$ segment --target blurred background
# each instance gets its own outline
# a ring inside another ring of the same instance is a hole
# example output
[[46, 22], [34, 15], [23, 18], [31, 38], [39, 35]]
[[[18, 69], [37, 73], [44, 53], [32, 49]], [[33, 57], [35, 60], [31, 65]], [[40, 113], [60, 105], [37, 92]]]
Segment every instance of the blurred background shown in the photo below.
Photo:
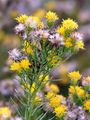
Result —
[[9, 66], [10, 62], [8, 59], [8, 50], [13, 49], [11, 48], [19, 47], [20, 43], [20, 39], [16, 36], [14, 32], [14, 28], [16, 24], [16, 20], [15, 22], [14, 18], [22, 14], [33, 15], [40, 16], [38, 17], [43, 18], [45, 15], [46, 11], [50, 11], [49, 10], [56, 12], [61, 20], [70, 17], [68, 18], [72, 18], [78, 22], [80, 27], [78, 31], [84, 34], [85, 50], [81, 50], [78, 54], [73, 56], [61, 67], [59, 67], [53, 72], [54, 76], [65, 77], [65, 73], [66, 73], [75, 69], [80, 70], [81, 73], [85, 76], [86, 76], [90, 75], [90, 0], [0, 0], [0, 106], [8, 105], [12, 110], [14, 113], [14, 108], [16, 107], [9, 102], [11, 96], [15, 98], [16, 94], [15, 95], [16, 89], [18, 94], [18, 95], [22, 95], [23, 93], [17, 81], [18, 79], [18, 77], [13, 73], [9, 70]]

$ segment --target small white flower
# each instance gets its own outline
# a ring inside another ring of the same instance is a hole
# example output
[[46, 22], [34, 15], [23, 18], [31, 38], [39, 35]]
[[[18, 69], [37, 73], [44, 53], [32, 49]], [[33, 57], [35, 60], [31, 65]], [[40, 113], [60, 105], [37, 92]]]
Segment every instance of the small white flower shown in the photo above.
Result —
[[82, 34], [78, 32], [73, 32], [72, 34], [71, 32], [71, 37], [76, 40], [83, 40], [83, 34]]
[[25, 25], [28, 27], [32, 28], [36, 28], [37, 26], [37, 24], [35, 20], [34, 21], [32, 17], [30, 17], [25, 21]]
[[8, 54], [9, 52], [9, 57], [14, 60], [18, 60], [22, 55], [20, 51], [18, 49], [14, 48], [14, 49], [9, 51]]
[[25, 27], [21, 22], [20, 24], [15, 27], [15, 31], [17, 35], [19, 33], [23, 31], [24, 31]]
[[49, 35], [49, 39], [48, 40], [53, 44], [57, 44], [58, 45], [65, 44], [63, 43], [64, 39], [63, 36], [62, 36], [57, 33], [56, 33], [52, 35]]

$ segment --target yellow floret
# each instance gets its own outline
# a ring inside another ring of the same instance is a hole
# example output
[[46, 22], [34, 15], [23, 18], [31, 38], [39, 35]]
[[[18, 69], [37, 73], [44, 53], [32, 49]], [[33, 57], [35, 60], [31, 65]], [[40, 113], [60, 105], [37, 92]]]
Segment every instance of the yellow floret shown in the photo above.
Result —
[[68, 18], [69, 19], [63, 20], [62, 24], [62, 28], [63, 26], [66, 30], [67, 29], [73, 30], [78, 29], [78, 24], [74, 21], [72, 19]]
[[69, 91], [72, 95], [76, 94], [77, 95], [80, 97], [85, 97], [86, 96], [86, 92], [81, 88], [83, 87], [75, 86], [77, 87], [71, 86], [70, 85]]
[[68, 48], [73, 46], [73, 42], [71, 38], [67, 38], [65, 41], [65, 46]]
[[0, 107], [0, 117], [1, 119], [0, 120], [5, 120], [10, 118], [11, 116], [11, 110], [7, 107]]
[[79, 72], [80, 71], [72, 71], [74, 72], [70, 72], [68, 75], [68, 76], [72, 81], [75, 80], [77, 81], [78, 80], [82, 77], [81, 76]]
[[77, 41], [75, 47], [77, 49], [84, 49], [84, 42], [82, 41]]
[[46, 99], [50, 99], [56, 96], [56, 94], [52, 92], [48, 92], [46, 96]]
[[57, 117], [61, 118], [64, 117], [65, 113], [66, 115], [67, 107], [65, 105], [61, 105], [57, 107], [56, 107], [54, 111], [54, 113], [55, 113]]
[[16, 19], [18, 23], [25, 23], [25, 22], [28, 18], [28, 16], [24, 14], [19, 17], [15, 18]]
[[30, 63], [28, 59], [25, 59], [21, 60], [20, 64], [22, 69], [28, 69], [31, 64]]
[[46, 13], [46, 18], [49, 22], [53, 22], [59, 19], [56, 13], [50, 11]]
[[50, 87], [51, 91], [55, 93], [59, 93], [60, 90], [59, 89], [57, 85], [53, 84], [51, 84]]
[[56, 32], [62, 35], [66, 34], [65, 33], [65, 31], [64, 27], [58, 27], [56, 31], [58, 31]]
[[90, 99], [86, 101], [85, 101], [84, 105], [84, 109], [90, 112]]
[[20, 62], [16, 62], [12, 63], [12, 64], [10, 68], [10, 70], [15, 71], [20, 71], [21, 69], [21, 67]]
[[50, 106], [54, 108], [59, 106], [61, 103], [60, 97], [57, 95], [56, 96], [51, 98], [49, 104]]

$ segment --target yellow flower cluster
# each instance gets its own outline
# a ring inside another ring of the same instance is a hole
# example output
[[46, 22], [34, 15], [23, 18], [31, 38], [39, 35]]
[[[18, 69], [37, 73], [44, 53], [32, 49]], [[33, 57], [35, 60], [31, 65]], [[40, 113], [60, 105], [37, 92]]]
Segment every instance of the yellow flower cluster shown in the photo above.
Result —
[[64, 19], [61, 25], [60, 24], [60, 28], [59, 26], [56, 31], [62, 35], [65, 35], [66, 30], [74, 30], [78, 28], [78, 24], [74, 21], [71, 19], [69, 18], [65, 20]]
[[54, 108], [58, 107], [61, 103], [61, 101], [59, 95], [57, 95], [55, 96], [50, 99], [49, 105]]
[[[64, 36], [64, 43], [67, 48], [69, 48], [73, 46], [74, 46], [75, 50], [84, 49], [84, 44], [82, 40], [81, 39], [81, 35], [77, 33], [74, 37], [77, 37], [75, 39], [72, 37], [71, 36], [72, 32], [76, 29], [78, 29], [78, 24], [72, 19], [69, 18], [65, 20], [64, 19], [60, 26], [56, 29], [56, 32], [59, 33], [59, 34]], [[77, 40], [78, 37], [80, 40]], [[75, 34], [74, 32], [73, 34]]]
[[0, 107], [0, 120], [5, 120], [10, 118], [11, 116], [11, 110], [7, 107]]
[[61, 33], [59, 34], [63, 35], [65, 34], [65, 30], [64, 27], [58, 27], [56, 31], [58, 32], [56, 33]]
[[67, 108], [65, 105], [61, 105], [57, 107], [56, 107], [54, 111], [54, 113], [55, 113], [57, 117], [61, 118], [66, 114]]
[[68, 75], [68, 76], [71, 80], [72, 82], [73, 80], [78, 81], [81, 77], [81, 76], [79, 72], [80, 71], [72, 71], [74, 72], [70, 72]]
[[86, 96], [86, 92], [85, 91], [82, 87], [77, 86], [73, 87], [75, 86], [70, 86], [69, 91], [70, 94], [75, 95], [76, 95], [82, 98]]
[[55, 113], [58, 118], [59, 116], [59, 118], [64, 116], [67, 110], [66, 106], [61, 103], [64, 101], [65, 101], [65, 97], [61, 96], [63, 95], [58, 95], [58, 94], [52, 91], [53, 92], [48, 92], [46, 96], [46, 98], [49, 102], [49, 107], [50, 105], [53, 109], [54, 114]]
[[68, 18], [67, 20], [63, 20], [62, 25], [63, 28], [73, 30], [78, 29], [78, 24], [74, 21], [72, 19]]
[[73, 40], [71, 38], [67, 38], [65, 41], [65, 46], [68, 48], [72, 46], [73, 46]]
[[59, 19], [56, 13], [50, 11], [46, 13], [46, 18], [49, 22], [53, 22]]
[[14, 71], [20, 71], [24, 69], [29, 69], [30, 64], [31, 65], [28, 59], [24, 59], [19, 62], [13, 62], [10, 69]]
[[46, 90], [47, 88], [49, 92], [58, 93], [60, 92], [60, 90], [58, 86], [52, 83], [50, 83], [48, 82], [45, 87], [46, 87]]
[[90, 112], [90, 99], [88, 100], [86, 100], [84, 104], [84, 109]]
[[47, 98], [48, 100], [54, 97], [55, 97], [56, 94], [53, 92], [48, 92], [46, 96], [46, 100]]
[[28, 18], [28, 16], [24, 14], [19, 17], [15, 18], [16, 19], [18, 23], [25, 23], [25, 22]]
[[14, 18], [18, 21], [16, 22], [23, 23], [27, 26], [31, 28], [35, 28], [42, 29], [44, 28], [44, 24], [40, 19], [39, 17], [33, 16], [21, 15], [20, 17]]
[[78, 49], [84, 49], [84, 42], [83, 41], [79, 41], [77, 42], [76, 43], [75, 48]]

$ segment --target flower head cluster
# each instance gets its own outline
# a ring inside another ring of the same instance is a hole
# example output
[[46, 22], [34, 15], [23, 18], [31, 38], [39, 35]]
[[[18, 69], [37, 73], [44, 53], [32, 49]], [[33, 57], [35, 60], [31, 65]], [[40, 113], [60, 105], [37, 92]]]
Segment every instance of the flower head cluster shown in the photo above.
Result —
[[82, 87], [77, 86], [73, 87], [75, 86], [70, 86], [69, 90], [70, 94], [75, 95], [75, 94], [79, 96], [80, 97], [85, 97], [86, 96], [86, 92], [85, 91]]
[[31, 65], [28, 59], [23, 59], [19, 62], [13, 62], [10, 69], [14, 71], [20, 71], [24, 69], [25, 71], [25, 69], [29, 69], [30, 65]]
[[59, 87], [58, 89], [57, 85], [52, 84], [48, 84], [48, 87], [46, 83], [46, 89], [48, 90], [46, 96], [46, 101], [48, 101], [49, 108], [52, 108], [53, 113], [57, 116], [55, 117], [62, 118], [66, 115], [67, 112], [66, 99], [63, 95], [59, 95], [58, 93], [59, 91]]
[[[23, 108], [25, 114], [21, 113], [23, 117], [26, 117], [26, 114], [30, 116], [30, 120], [33, 116], [36, 120], [39, 112], [42, 114], [45, 113], [42, 111], [50, 111], [53, 117], [55, 114], [55, 118], [64, 119], [64, 118], [72, 108], [71, 109], [70, 105], [75, 103], [77, 106], [77, 103], [87, 110], [89, 111], [90, 110], [88, 106], [90, 102], [86, 102], [86, 98], [88, 101], [89, 97], [88, 91], [84, 88], [83, 82], [82, 83], [83, 86], [81, 86], [78, 84], [81, 79], [81, 74], [77, 71], [70, 72], [66, 77], [70, 79], [71, 81], [69, 85], [68, 83], [67, 89], [68, 87], [67, 94], [67, 100], [63, 93], [64, 89], [63, 90], [59, 89], [59, 87], [56, 83], [52, 82], [52, 78], [53, 78], [50, 74], [51, 69], [63, 61], [68, 55], [69, 54], [71, 55], [75, 53], [80, 49], [84, 49], [83, 37], [81, 33], [74, 31], [78, 29], [78, 24], [73, 20], [69, 18], [70, 19], [63, 20], [59, 26], [54, 26], [56, 21], [60, 19], [59, 18], [57, 14], [53, 12], [50, 11], [46, 13], [44, 20], [40, 17], [34, 16], [21, 15], [21, 16], [16, 18], [16, 19], [19, 24], [15, 27], [15, 31], [21, 38], [22, 39], [21, 44], [19, 50], [18, 49], [14, 49], [9, 51], [9, 57], [12, 61], [10, 68], [11, 70], [16, 71], [18, 72], [20, 77], [21, 77], [20, 81], [21, 85], [24, 90], [24, 98], [23, 102], [21, 102], [24, 109]], [[89, 81], [89, 76], [88, 78], [84, 78], [88, 81]], [[41, 111], [38, 111], [40, 107]], [[44, 114], [47, 115], [47, 113]], [[27, 119], [29, 119], [28, 116]]]

